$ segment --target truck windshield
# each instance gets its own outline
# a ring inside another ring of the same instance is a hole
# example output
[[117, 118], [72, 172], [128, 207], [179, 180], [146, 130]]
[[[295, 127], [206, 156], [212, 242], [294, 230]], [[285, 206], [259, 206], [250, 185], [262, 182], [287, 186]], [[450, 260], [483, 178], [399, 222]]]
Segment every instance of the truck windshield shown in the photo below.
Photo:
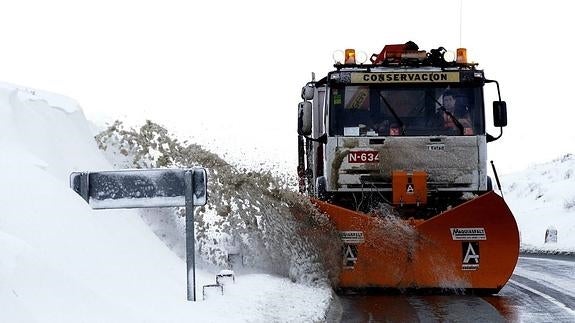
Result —
[[476, 135], [485, 133], [483, 97], [481, 87], [427, 86], [411, 87], [391, 87], [355, 85], [338, 85], [330, 88], [329, 112], [330, 116], [330, 135], [357, 136], [418, 136], [441, 135]]

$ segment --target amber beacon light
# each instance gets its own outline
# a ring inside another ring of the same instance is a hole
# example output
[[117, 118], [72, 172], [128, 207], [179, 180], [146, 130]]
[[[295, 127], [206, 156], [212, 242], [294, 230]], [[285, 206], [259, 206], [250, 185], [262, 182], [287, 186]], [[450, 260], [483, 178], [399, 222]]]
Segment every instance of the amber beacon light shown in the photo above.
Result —
[[458, 48], [456, 52], [457, 54], [456, 58], [456, 62], [460, 64], [466, 64], [467, 62], [467, 53], [466, 48]]
[[356, 62], [356, 58], [355, 49], [346, 49], [345, 52], [345, 64], [355, 64]]

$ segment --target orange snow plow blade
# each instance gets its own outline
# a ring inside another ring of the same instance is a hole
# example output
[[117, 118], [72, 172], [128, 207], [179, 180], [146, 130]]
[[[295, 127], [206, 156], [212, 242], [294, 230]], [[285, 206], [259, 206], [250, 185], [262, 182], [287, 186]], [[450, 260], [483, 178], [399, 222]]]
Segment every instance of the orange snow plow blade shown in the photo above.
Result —
[[339, 232], [344, 245], [343, 266], [340, 276], [338, 288], [342, 290], [382, 289], [405, 290], [435, 290], [482, 293], [490, 294], [498, 292], [510, 278], [517, 262], [519, 251], [519, 234], [516, 222], [510, 210], [501, 197], [493, 192], [489, 192], [424, 221], [413, 221], [397, 219], [390, 217], [377, 217], [339, 207], [319, 200], [313, 200], [314, 204], [329, 217]]

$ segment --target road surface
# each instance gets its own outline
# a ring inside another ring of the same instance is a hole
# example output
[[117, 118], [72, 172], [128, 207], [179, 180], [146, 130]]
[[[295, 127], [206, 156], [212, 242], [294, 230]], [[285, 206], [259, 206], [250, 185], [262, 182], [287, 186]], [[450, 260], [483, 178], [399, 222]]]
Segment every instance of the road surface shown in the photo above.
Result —
[[501, 322], [575, 322], [575, 257], [563, 257], [521, 256], [511, 279], [498, 295], [485, 297], [458, 295], [440, 295], [418, 296], [390, 295], [340, 296], [341, 312], [341, 322]]

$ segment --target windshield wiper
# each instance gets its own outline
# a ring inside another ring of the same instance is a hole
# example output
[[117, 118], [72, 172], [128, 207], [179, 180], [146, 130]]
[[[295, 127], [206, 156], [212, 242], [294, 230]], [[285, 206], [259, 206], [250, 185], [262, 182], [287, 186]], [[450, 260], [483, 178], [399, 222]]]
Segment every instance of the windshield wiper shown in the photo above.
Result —
[[396, 121], [399, 125], [401, 129], [402, 133], [402, 135], [405, 135], [405, 129], [404, 124], [399, 117], [395, 111], [387, 101], [380, 91], [379, 95], [392, 114]]

